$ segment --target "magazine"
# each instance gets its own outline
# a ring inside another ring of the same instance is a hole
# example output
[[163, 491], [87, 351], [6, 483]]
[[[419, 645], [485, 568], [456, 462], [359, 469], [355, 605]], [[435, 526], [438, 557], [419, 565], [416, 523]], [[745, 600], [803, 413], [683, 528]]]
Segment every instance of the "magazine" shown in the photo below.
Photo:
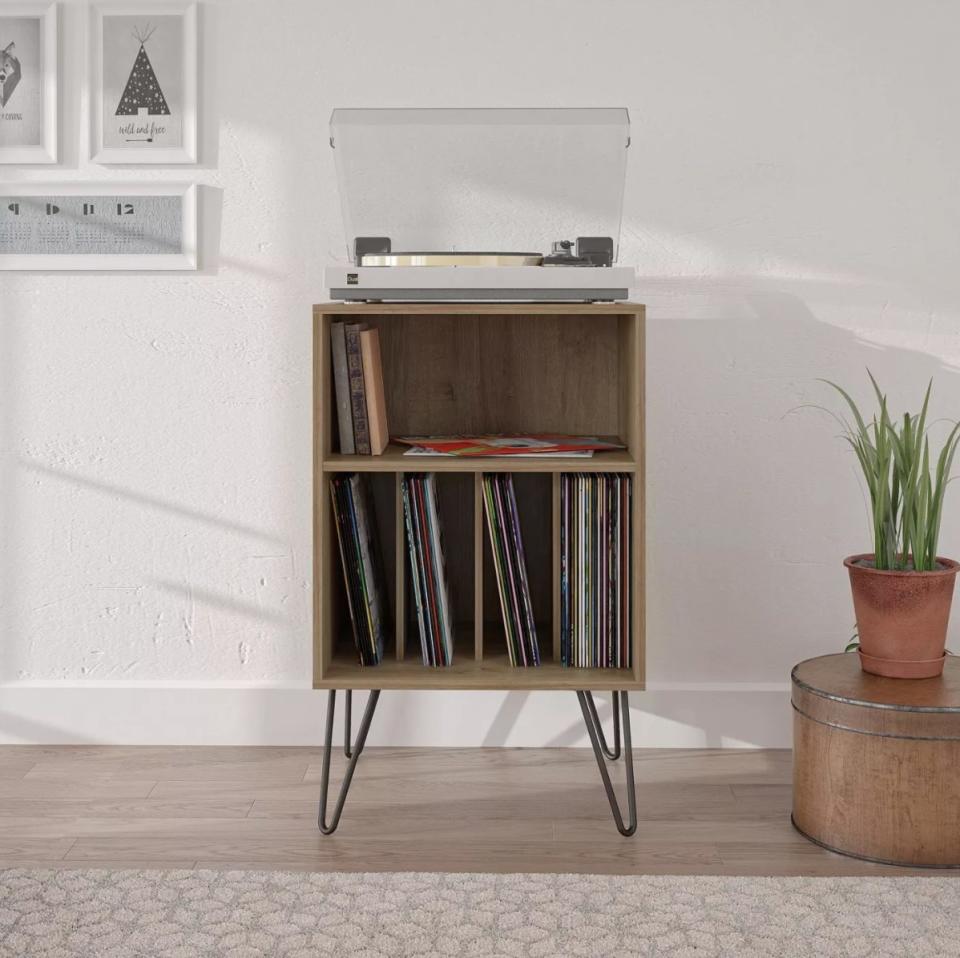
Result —
[[521, 457], [544, 456], [585, 458], [592, 456], [594, 452], [625, 449], [624, 445], [617, 441], [588, 436], [548, 434], [524, 434], [520, 435], [509, 435], [396, 437], [397, 442], [411, 447], [404, 455], [421, 456], [488, 457], [515, 456]]

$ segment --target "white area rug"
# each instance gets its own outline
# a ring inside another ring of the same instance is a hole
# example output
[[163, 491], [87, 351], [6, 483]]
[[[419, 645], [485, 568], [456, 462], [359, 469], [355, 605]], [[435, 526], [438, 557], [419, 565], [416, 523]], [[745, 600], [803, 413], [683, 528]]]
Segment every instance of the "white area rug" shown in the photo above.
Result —
[[659, 956], [694, 958], [796, 956], [851, 958], [960, 956], [960, 879], [947, 877], [865, 878], [757, 878], [546, 875], [289, 873], [237, 871], [90, 871], [9, 869], [0, 872], [0, 955], [36, 958], [130, 958], [193, 958], [203, 956], [310, 958], [318, 955], [399, 958], [403, 956], [535, 956], [539, 958]]

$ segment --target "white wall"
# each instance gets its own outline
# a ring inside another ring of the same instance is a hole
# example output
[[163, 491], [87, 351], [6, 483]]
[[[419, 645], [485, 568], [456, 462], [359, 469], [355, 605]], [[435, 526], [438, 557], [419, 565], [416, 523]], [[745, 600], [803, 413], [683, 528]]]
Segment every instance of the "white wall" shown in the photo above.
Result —
[[[888, 387], [895, 407], [917, 402], [932, 375], [938, 415], [960, 415], [960, 282], [957, 267], [960, 86], [954, 58], [960, 8], [945, 2], [650, 1], [337, 2], [203, 3], [203, 131], [200, 169], [101, 169], [89, 162], [84, 5], [68, 2], [63, 20], [65, 162], [57, 170], [2, 169], [2, 180], [197, 180], [204, 185], [205, 267], [199, 275], [0, 275], [0, 425], [3, 443], [0, 545], [0, 741], [317, 741], [325, 699], [305, 689], [310, 671], [310, 304], [323, 299], [321, 264], [342, 254], [341, 226], [325, 121], [334, 106], [626, 105], [634, 121], [622, 254], [643, 276], [636, 298], [649, 304], [648, 628], [651, 693], [634, 699], [639, 744], [787, 744], [789, 737], [788, 675], [794, 661], [842, 648], [853, 619], [841, 558], [869, 546], [863, 503], [851, 463], [824, 414], [790, 409], [829, 397], [815, 377], [836, 378], [867, 399], [865, 365]], [[582, 744], [572, 696], [394, 694], [373, 730], [376, 742]], [[945, 517], [942, 552], [960, 554], [960, 508]]]

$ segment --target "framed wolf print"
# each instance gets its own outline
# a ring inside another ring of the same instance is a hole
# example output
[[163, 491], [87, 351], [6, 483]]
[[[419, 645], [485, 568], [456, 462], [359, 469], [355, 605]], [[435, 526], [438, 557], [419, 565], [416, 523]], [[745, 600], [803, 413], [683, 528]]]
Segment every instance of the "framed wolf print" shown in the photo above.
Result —
[[195, 3], [129, 3], [95, 6], [93, 13], [92, 88], [93, 160], [106, 164], [176, 164], [197, 162], [197, 7]]
[[196, 186], [183, 184], [109, 184], [93, 183], [52, 184], [35, 182], [0, 185], [0, 270], [195, 270], [197, 266], [197, 237]]
[[14, 3], [0, 3], [0, 163], [10, 164], [57, 163], [58, 5], [49, 3]]

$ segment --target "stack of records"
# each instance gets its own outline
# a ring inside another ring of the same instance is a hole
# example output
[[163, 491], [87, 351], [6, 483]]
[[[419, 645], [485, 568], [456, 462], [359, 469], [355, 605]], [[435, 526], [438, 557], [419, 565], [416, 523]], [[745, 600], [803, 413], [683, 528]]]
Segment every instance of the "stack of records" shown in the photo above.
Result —
[[366, 478], [355, 474], [334, 477], [330, 482], [335, 524], [348, 601], [353, 636], [361, 665], [378, 665], [383, 658], [385, 596], [374, 512]]
[[511, 474], [484, 474], [483, 488], [486, 517], [504, 624], [510, 662], [512, 666], [535, 666], [541, 664], [513, 481]]
[[568, 666], [594, 668], [630, 668], [632, 656], [631, 617], [631, 479], [629, 475], [612, 474], [561, 474], [561, 662]]
[[434, 474], [408, 474], [402, 478], [402, 492], [414, 604], [421, 642], [423, 664], [427, 666], [450, 666], [453, 658], [453, 625], [451, 619], [451, 606], [445, 570], [437, 503], [436, 482]]

